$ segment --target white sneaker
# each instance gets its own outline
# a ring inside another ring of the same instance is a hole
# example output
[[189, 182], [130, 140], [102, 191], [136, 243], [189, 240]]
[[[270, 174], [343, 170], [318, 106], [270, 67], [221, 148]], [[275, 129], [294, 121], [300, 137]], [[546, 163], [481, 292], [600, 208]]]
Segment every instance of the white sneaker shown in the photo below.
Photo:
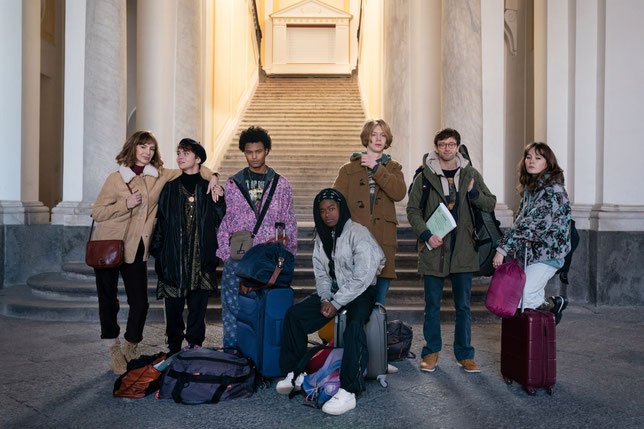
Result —
[[399, 370], [398, 368], [390, 364], [388, 364], [387, 374], [394, 374], [398, 372]]
[[324, 404], [322, 408], [322, 411], [328, 414], [335, 415], [340, 415], [345, 413], [355, 408], [356, 406], [356, 398], [354, 393], [348, 392], [342, 388], [340, 388], [337, 393]]
[[295, 386], [292, 382], [294, 376], [294, 372], [289, 372], [285, 378], [277, 383], [276, 388], [277, 392], [285, 395], [290, 393], [294, 390], [297, 391], [301, 390], [301, 387], [304, 379], [305, 373], [301, 373], [295, 381]]

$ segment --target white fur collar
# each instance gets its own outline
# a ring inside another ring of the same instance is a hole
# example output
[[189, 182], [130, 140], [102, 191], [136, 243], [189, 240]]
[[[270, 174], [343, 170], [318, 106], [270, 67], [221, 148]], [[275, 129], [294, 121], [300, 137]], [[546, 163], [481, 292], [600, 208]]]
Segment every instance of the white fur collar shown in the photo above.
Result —
[[[119, 168], [119, 172], [121, 176], [125, 183], [130, 183], [131, 181], [136, 175], [132, 169], [121, 165]], [[158, 171], [152, 164], [147, 164], [144, 168], [142, 175], [151, 176], [157, 178], [159, 175]]]

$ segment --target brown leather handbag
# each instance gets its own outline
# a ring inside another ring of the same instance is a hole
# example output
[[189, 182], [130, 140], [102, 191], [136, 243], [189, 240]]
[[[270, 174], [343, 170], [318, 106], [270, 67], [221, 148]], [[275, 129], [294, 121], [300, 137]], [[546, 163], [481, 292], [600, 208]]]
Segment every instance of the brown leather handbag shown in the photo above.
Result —
[[[132, 216], [132, 212], [130, 209], [130, 217], [124, 234], [124, 238], [120, 240], [91, 240], [95, 222], [93, 219], [86, 247], [85, 261], [87, 265], [96, 269], [106, 269], [118, 267], [123, 264], [125, 258], [124, 239], [127, 233]], [[131, 192], [130, 186], [126, 183], [129, 191]]]
[[161, 385], [161, 379], [162, 373], [153, 366], [165, 360], [168, 356], [162, 352], [155, 355], [147, 356], [143, 356], [131, 361], [128, 365], [128, 371], [117, 379], [114, 385], [113, 394], [114, 397], [128, 398], [142, 398], [158, 390]]

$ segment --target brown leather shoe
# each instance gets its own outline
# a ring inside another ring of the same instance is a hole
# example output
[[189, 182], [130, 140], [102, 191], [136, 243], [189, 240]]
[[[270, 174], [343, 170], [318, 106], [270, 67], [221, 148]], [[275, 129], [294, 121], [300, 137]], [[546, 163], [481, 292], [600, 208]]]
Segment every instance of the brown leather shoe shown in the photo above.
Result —
[[466, 359], [457, 362], [458, 366], [463, 367], [466, 372], [471, 373], [477, 373], [481, 372], [481, 370], [479, 366], [471, 359]]
[[425, 356], [420, 364], [420, 370], [422, 371], [431, 372], [435, 371], [438, 359], [439, 353], [440, 352], [436, 352]]

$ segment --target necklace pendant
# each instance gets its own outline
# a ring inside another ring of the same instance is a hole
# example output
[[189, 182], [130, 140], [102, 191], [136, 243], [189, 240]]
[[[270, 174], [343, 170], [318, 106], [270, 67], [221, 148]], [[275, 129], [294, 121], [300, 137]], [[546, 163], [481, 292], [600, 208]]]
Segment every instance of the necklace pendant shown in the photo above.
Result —
[[191, 203], [195, 201], [195, 198], [192, 196], [191, 195], [188, 199], [189, 202]]

